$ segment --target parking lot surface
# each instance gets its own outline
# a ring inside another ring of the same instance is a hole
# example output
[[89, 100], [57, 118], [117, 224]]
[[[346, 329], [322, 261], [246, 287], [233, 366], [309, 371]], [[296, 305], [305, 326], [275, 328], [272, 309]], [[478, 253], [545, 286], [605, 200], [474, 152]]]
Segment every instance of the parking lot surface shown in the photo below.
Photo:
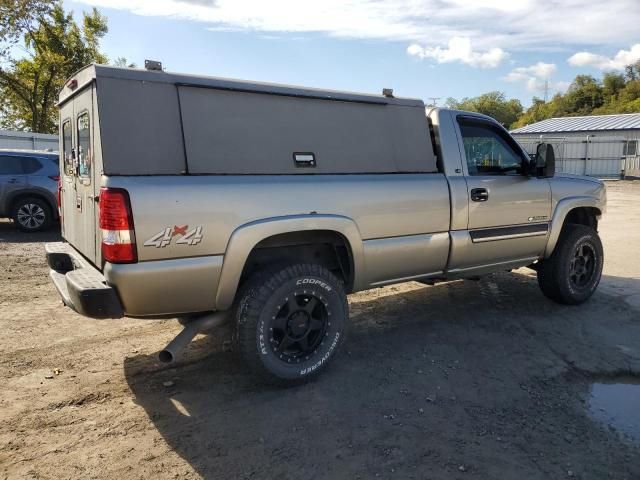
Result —
[[181, 329], [177, 321], [138, 320], [88, 320], [63, 307], [48, 278], [42, 244], [59, 238], [54, 231], [27, 235], [16, 232], [9, 222], [0, 223], [0, 478], [133, 478], [372, 479], [530, 478], [640, 479], [640, 441], [607, 423], [607, 405], [593, 404], [592, 385], [637, 384], [640, 370], [640, 182], [612, 182], [608, 184], [609, 209], [600, 226], [605, 252], [605, 270], [600, 288], [588, 303], [575, 307], [557, 305], [540, 294], [534, 272], [524, 269], [491, 275], [476, 281], [459, 281], [428, 286], [412, 282], [350, 295], [351, 324], [348, 341], [330, 368], [313, 383], [286, 389], [259, 385], [225, 345], [230, 329], [196, 339], [179, 363], [169, 366], [157, 362], [157, 352]]

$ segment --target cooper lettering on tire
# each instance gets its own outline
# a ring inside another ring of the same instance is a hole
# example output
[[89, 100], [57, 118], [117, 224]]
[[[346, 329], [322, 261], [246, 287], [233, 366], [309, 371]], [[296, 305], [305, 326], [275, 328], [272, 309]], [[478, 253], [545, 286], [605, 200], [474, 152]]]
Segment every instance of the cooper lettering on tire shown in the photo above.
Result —
[[348, 315], [348, 307], [342, 283], [329, 271], [322, 266], [313, 264], [298, 264], [277, 268], [271, 268], [254, 275], [249, 279], [241, 292], [236, 316], [237, 342], [238, 349], [250, 367], [268, 381], [279, 383], [300, 381], [318, 373], [327, 366], [344, 340]]

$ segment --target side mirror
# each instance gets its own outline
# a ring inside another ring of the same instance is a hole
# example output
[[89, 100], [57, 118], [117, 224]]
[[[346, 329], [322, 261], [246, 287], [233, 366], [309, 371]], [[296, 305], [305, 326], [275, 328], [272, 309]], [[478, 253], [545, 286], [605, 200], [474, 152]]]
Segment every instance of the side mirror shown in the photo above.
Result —
[[535, 173], [538, 178], [549, 178], [554, 176], [555, 172], [555, 154], [552, 144], [542, 143], [537, 146], [534, 165]]

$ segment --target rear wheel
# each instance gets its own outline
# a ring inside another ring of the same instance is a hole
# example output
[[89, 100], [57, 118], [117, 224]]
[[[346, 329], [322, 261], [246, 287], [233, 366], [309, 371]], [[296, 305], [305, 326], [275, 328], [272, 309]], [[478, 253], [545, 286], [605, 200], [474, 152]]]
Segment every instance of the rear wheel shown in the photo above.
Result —
[[544, 295], [561, 304], [573, 305], [582, 303], [590, 297], [598, 286], [601, 276], [603, 264], [603, 248], [599, 237], [596, 231], [584, 225], [570, 224], [564, 228], [553, 253], [549, 258], [541, 262], [537, 270], [538, 283]]
[[242, 290], [236, 316], [236, 342], [239, 351], [252, 370], [269, 383], [296, 383], [314, 376], [327, 367], [345, 338], [348, 315], [348, 307], [342, 283], [323, 266], [312, 264], [299, 264], [268, 269], [252, 276]]
[[17, 227], [21, 230], [27, 232], [35, 232], [47, 229], [51, 225], [52, 217], [51, 209], [46, 201], [39, 198], [27, 197], [18, 200], [13, 207], [12, 217]]

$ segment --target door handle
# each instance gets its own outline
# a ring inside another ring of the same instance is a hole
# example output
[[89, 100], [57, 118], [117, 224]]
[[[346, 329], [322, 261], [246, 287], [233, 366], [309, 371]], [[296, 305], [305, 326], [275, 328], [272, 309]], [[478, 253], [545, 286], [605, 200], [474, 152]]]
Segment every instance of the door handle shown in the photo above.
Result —
[[488, 200], [489, 196], [489, 195], [488, 191], [484, 188], [475, 188], [471, 190], [470, 195], [471, 200], [475, 202], [484, 202]]
[[13, 184], [18, 183], [18, 180], [16, 178], [13, 178], [9, 179], [7, 183], [9, 183]]

